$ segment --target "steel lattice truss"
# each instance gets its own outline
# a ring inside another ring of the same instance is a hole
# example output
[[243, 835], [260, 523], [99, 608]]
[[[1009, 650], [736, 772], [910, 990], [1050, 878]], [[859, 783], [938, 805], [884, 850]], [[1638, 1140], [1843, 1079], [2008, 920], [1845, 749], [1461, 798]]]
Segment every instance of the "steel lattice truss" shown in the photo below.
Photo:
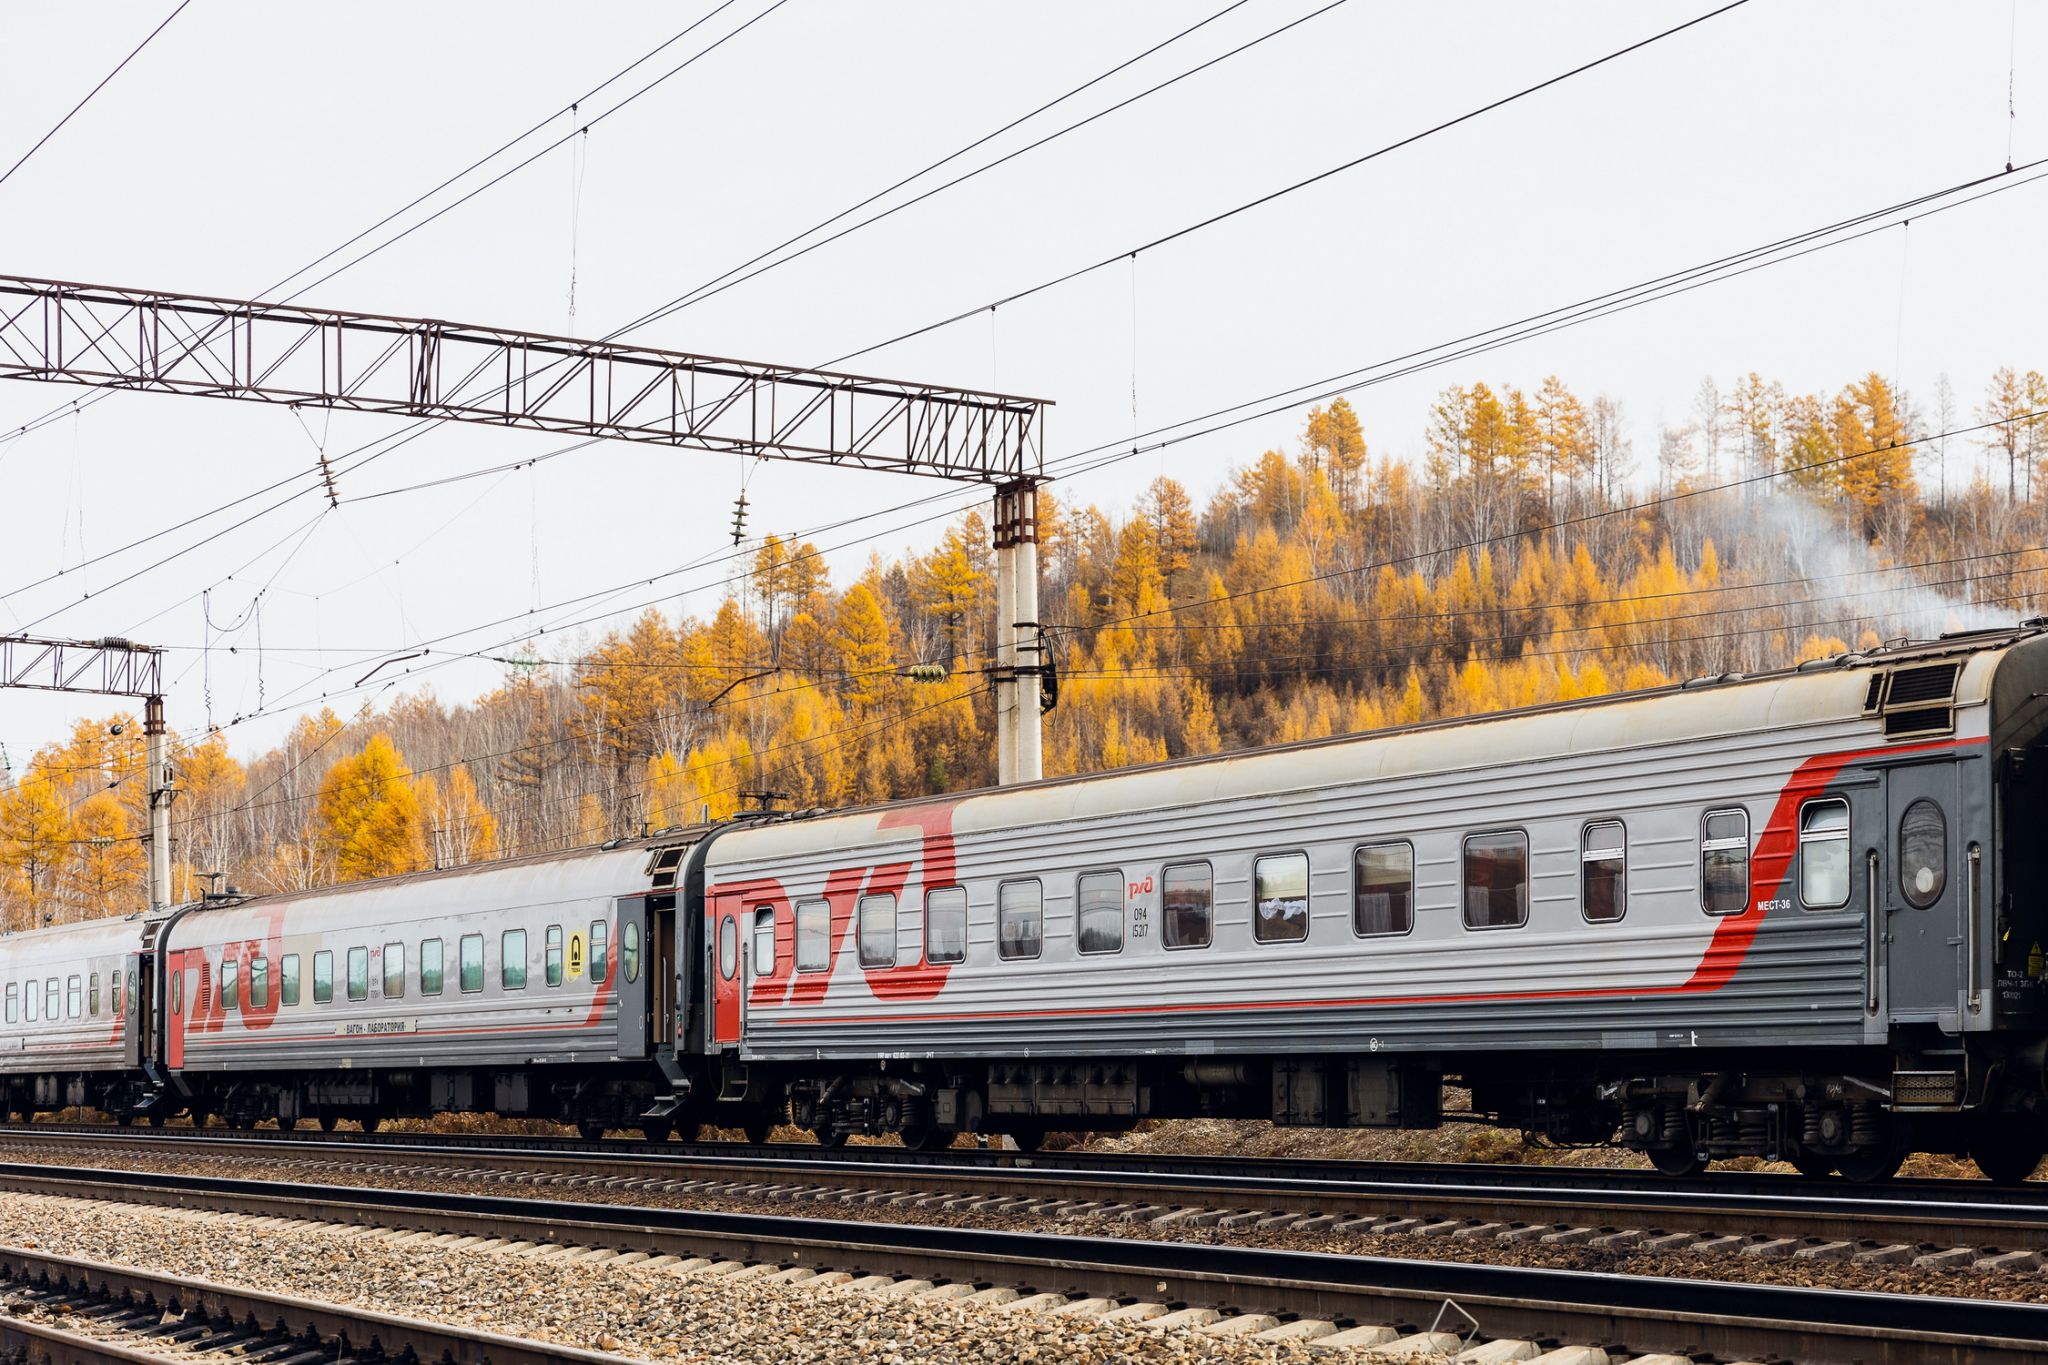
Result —
[[161, 650], [115, 638], [85, 641], [16, 637], [0, 637], [0, 687], [152, 697], [161, 695]]
[[1003, 484], [1041, 479], [1046, 401], [446, 322], [0, 276], [0, 377], [203, 395], [461, 421]]

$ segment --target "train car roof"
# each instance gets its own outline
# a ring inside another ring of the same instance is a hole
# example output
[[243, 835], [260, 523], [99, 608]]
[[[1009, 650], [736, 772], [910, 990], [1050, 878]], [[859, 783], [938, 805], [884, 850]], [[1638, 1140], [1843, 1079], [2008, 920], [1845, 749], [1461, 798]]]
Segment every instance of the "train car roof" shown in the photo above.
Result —
[[[1121, 810], [1164, 809], [1225, 797], [1255, 798], [1340, 782], [1490, 768], [1507, 762], [1621, 750], [1651, 741], [1708, 740], [1734, 733], [1862, 715], [1871, 671], [1959, 660], [1954, 705], [1959, 708], [1985, 703], [2000, 653], [2017, 644], [2044, 637], [2043, 621], [2030, 621], [2014, 627], [1955, 633], [1930, 640], [1898, 642], [1757, 674], [1722, 674], [1646, 689], [1151, 764], [773, 821], [733, 831], [714, 844], [713, 858], [731, 863], [798, 853], [819, 840], [801, 831], [826, 821], [854, 820], [856, 840], [873, 841], [876, 818], [894, 812], [952, 805], [954, 832], [1081, 819]], [[918, 838], [918, 823], [892, 821], [888, 839]]]
[[0, 954], [17, 963], [25, 960], [50, 961], [81, 955], [134, 951], [140, 950], [149, 925], [165, 916], [135, 912], [128, 915], [62, 923], [0, 933]]
[[596, 846], [530, 854], [446, 868], [424, 870], [297, 891], [277, 892], [245, 897], [223, 897], [182, 907], [178, 913], [205, 916], [225, 911], [303, 906], [317, 910], [326, 901], [333, 909], [362, 907], [371, 919], [409, 914], [447, 905], [452, 894], [547, 896], [566, 900], [606, 894], [621, 895], [648, 888], [650, 881], [643, 873], [658, 850], [689, 845], [701, 837], [704, 827], [690, 826]]

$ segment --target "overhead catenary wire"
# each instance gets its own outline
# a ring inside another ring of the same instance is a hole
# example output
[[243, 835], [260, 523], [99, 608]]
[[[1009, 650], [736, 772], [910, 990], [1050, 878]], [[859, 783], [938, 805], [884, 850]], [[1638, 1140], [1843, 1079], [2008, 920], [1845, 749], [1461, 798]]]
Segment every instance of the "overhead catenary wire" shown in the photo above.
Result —
[[[1602, 57], [1583, 64], [1571, 70], [1561, 73], [1546, 80], [1516, 93], [1502, 98], [1471, 112], [1440, 124], [1433, 128], [1410, 136], [1400, 141], [1356, 159], [1328, 172], [1300, 183], [1288, 189], [1276, 192], [1263, 197], [1239, 208], [1231, 210], [1221, 215], [1213, 216], [1209, 219], [1202, 222], [1168, 235], [1168, 237], [1160, 239], [1160, 242], [1172, 240], [1209, 224], [1220, 221], [1241, 211], [1245, 208], [1255, 207], [1260, 203], [1268, 202], [1279, 194], [1291, 193], [1293, 189], [1298, 188], [1334, 173], [1338, 170], [1344, 170], [1371, 160], [1397, 147], [1409, 145], [1436, 132], [1452, 127], [1491, 110], [1519, 99], [1527, 95], [1556, 84], [1578, 74], [1595, 68], [1630, 52], [1638, 50], [1671, 35], [1682, 31], [1735, 8], [1739, 7], [1747, 0], [1733, 0], [1733, 3], [1725, 5], [1715, 10], [1657, 34]], [[629, 97], [628, 101], [622, 101], [620, 105], [614, 106], [614, 110], [622, 106], [632, 98], [637, 98], [638, 93], [644, 93], [645, 88], [640, 92], [636, 92], [635, 96]], [[772, 11], [772, 6], [770, 11], [764, 11], [755, 18], [765, 17], [765, 14]], [[465, 199], [474, 195], [478, 191], [472, 191], [470, 196], [465, 196]], [[161, 567], [161, 560], [158, 564], [150, 567]], [[1111, 260], [1118, 259], [1121, 257], [1112, 257]], [[1028, 292], [1037, 292], [1035, 288]], [[667, 79], [666, 75], [660, 79]], [[464, 202], [458, 199], [457, 203]], [[743, 30], [735, 30], [736, 33]], [[873, 346], [867, 349], [875, 349]], [[129, 581], [124, 578], [123, 582]], [[1138, 249], [1149, 249], [1149, 247]], [[446, 207], [453, 207], [453, 204]], [[445, 212], [446, 208], [440, 211]]]
[[1269, 204], [1483, 116], [1651, 46], [1744, 6], [1749, 0], [1732, 0], [1714, 9], [1387, 144], [1143, 242], [1089, 263], [826, 362], [826, 369], [974, 317], [991, 308], [1005, 306], [1087, 276], [1141, 252], [1154, 250]]
[[1231, 12], [1246, 1], [1239, 0], [1196, 24], [975, 141], [797, 235], [656, 308], [607, 335], [607, 341], [663, 319], [792, 262], [1103, 119], [1288, 32], [1339, 7], [1346, 0], [1331, 0], [1318, 8], [1089, 115], [784, 256], [769, 260], [772, 256], [941, 167]]
[[188, 7], [190, 0], [181, 0], [167, 16], [153, 29], [66, 113], [4, 172], [0, 174], [0, 186], [4, 184], [69, 123], [103, 89]]
[[[705, 14], [568, 103], [361, 230], [259, 291], [259, 296], [275, 293], [479, 170], [599, 94], [682, 39], [737, 1], [723, 0]], [[66, 404], [7, 432], [0, 432], [0, 447], [32, 432], [70, 411], [102, 401], [118, 391], [109, 389]], [[396, 237], [358, 256], [350, 265], [359, 264], [399, 241]], [[310, 284], [286, 297], [289, 301], [314, 286]]]

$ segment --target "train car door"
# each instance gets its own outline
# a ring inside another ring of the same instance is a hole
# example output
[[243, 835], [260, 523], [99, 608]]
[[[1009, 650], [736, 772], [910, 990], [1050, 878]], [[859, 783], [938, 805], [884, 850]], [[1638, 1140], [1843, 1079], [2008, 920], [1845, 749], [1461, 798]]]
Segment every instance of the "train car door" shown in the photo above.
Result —
[[658, 1048], [671, 1048], [675, 1041], [678, 1006], [675, 996], [678, 980], [675, 968], [676, 896], [671, 893], [648, 897], [648, 950], [650, 965], [648, 969], [649, 1003], [652, 1042]]
[[644, 898], [620, 898], [616, 903], [613, 960], [610, 966], [617, 989], [618, 1053], [622, 1058], [648, 1057], [653, 1025], [651, 986], [655, 977], [648, 936], [648, 918]]
[[174, 1070], [185, 1067], [185, 1045], [188, 1032], [201, 1018], [204, 1006], [202, 995], [206, 974], [205, 958], [201, 951], [167, 953], [166, 989], [169, 997], [164, 1003], [163, 1014], [166, 1064]]
[[742, 986], [740, 978], [741, 898], [728, 893], [712, 900], [710, 932], [711, 944], [711, 970], [713, 986], [712, 1041], [714, 1045], [736, 1045], [740, 1042]]
[[1962, 975], [1962, 904], [1967, 891], [1957, 807], [1957, 768], [1951, 761], [1898, 767], [1887, 774], [1886, 827], [1879, 838], [1858, 843], [1880, 849], [1881, 920], [1871, 930], [1888, 934], [1886, 986], [1890, 1017], [1895, 1021], [1941, 1022], [1953, 1030], [1957, 1024]]
[[139, 985], [146, 975], [143, 955], [133, 954], [117, 959], [116, 970], [122, 974], [120, 985], [113, 992], [121, 1002], [117, 1017], [122, 1045], [122, 1064], [129, 1069], [139, 1068], [144, 1060], [154, 1054], [145, 1048], [149, 1017], [142, 1000], [138, 999]]

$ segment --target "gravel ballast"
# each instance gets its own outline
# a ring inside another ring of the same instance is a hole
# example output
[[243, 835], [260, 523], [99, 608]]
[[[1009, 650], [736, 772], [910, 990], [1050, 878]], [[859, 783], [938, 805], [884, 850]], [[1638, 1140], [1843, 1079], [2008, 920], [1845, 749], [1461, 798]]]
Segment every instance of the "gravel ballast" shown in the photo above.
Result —
[[[838, 1221], [874, 1221], [1230, 1244], [1420, 1260], [1444, 1260], [1650, 1276], [1780, 1284], [1903, 1294], [2048, 1302], [2048, 1272], [2026, 1269], [1983, 1272], [1964, 1262], [1951, 1268], [1701, 1253], [1685, 1249], [1441, 1237], [1296, 1231], [1288, 1228], [1154, 1227], [1112, 1218], [1078, 1217], [1061, 1219], [886, 1205], [774, 1203], [712, 1192], [685, 1193], [536, 1182], [511, 1172], [487, 1178], [491, 1195], [671, 1208], [828, 1217]], [[426, 1191], [477, 1192], [477, 1182], [411, 1174], [376, 1161], [368, 1152], [310, 1153], [304, 1162], [107, 1150], [105, 1145], [60, 1151], [8, 1143], [0, 1137], [0, 1158], [59, 1164], [68, 1161], [127, 1170]], [[319, 1170], [321, 1163], [339, 1163], [341, 1169]]]
[[[559, 1255], [542, 1260], [459, 1247], [390, 1243], [371, 1230], [254, 1226], [251, 1218], [43, 1196], [11, 1195], [0, 1201], [0, 1243], [70, 1255], [629, 1356], [717, 1365], [762, 1362], [860, 1361], [888, 1365], [995, 1361], [1130, 1362], [1264, 1362], [1311, 1359], [1310, 1349], [1294, 1342], [1257, 1342], [955, 1302], [931, 1302], [749, 1277], [683, 1275], [617, 1262], [581, 1264]], [[1315, 1351], [1313, 1359], [1342, 1360], [1345, 1356]]]

